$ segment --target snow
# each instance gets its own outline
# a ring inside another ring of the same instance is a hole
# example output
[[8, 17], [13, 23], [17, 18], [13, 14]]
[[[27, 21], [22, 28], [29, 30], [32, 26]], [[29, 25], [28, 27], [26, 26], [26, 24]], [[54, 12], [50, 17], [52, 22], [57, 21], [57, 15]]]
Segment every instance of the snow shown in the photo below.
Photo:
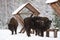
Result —
[[[23, 4], [15, 10], [12, 14], [12, 15], [16, 14], [20, 11], [26, 6], [28, 5], [28, 3], [29, 3], [32, 8], [34, 6], [30, 3], [28, 1], [27, 3]], [[39, 12], [39, 11], [35, 6], [34, 8]], [[32, 5], [32, 6], [31, 6], [31, 5]]]
[[27, 6], [25, 5], [29, 3], [26, 3], [22, 5], [13, 12], [12, 15], [15, 14], [16, 14], [21, 10], [22, 10], [24, 6]]
[[57, 2], [59, 0], [46, 0], [46, 3], [50, 3]]
[[[60, 33], [59, 31], [58, 33], [58, 37], [56, 38], [54, 38], [53, 32], [50, 32], [50, 37], [46, 37], [45, 35], [45, 31], [44, 33], [44, 37], [38, 36], [33, 35], [35, 34], [31, 34], [31, 37], [29, 37], [26, 35], [26, 31], [25, 33], [18, 33], [15, 35], [16, 34], [12, 35], [11, 36], [11, 31], [7, 29], [2, 29], [4, 30], [0, 29], [0, 40], [60, 40], [60, 35], [59, 37]], [[18, 29], [17, 31], [19, 32], [21, 30]]]

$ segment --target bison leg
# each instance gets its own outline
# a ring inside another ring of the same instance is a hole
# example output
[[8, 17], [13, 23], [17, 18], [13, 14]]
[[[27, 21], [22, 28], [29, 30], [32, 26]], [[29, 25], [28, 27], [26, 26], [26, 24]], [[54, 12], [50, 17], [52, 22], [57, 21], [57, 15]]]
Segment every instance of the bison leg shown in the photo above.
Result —
[[30, 29], [27, 29], [26, 32], [28, 37], [30, 37]]
[[35, 29], [36, 34], [34, 35], [37, 35], [38, 31], [36, 30]]
[[15, 34], [17, 34], [17, 28], [15, 28]]
[[30, 37], [30, 31], [27, 31], [27, 36]]
[[41, 35], [43, 38], [44, 34], [44, 31], [41, 31]]
[[35, 30], [36, 34], [34, 35], [38, 35], [39, 34], [39, 30], [37, 29]]
[[38, 34], [39, 37], [40, 35], [40, 31], [39, 29], [37, 34]]
[[12, 36], [14, 33], [13, 32], [15, 31], [12, 30]]

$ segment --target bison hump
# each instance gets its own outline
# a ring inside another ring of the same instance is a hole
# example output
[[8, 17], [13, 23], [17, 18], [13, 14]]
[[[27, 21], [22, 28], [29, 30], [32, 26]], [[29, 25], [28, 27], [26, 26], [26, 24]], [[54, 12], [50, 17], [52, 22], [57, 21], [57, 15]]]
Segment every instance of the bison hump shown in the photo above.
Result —
[[16, 19], [15, 18], [11, 18], [10, 22], [8, 23], [14, 25], [18, 25], [18, 23]]

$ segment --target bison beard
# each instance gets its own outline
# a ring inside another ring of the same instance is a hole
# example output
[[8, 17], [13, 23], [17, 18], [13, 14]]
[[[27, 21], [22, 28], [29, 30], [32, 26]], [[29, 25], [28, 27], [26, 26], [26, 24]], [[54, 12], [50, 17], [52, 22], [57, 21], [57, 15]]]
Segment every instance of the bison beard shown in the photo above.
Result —
[[14, 30], [16, 35], [17, 33], [17, 29], [18, 23], [16, 19], [12, 17], [8, 25], [8, 29], [11, 30], [13, 36], [13, 34]]
[[40, 35], [41, 32], [41, 36], [44, 36], [43, 32], [44, 34], [44, 30], [45, 31], [50, 28], [51, 22], [53, 22], [46, 17], [28, 17], [24, 19], [24, 27], [26, 31], [28, 38], [30, 35], [30, 33], [31, 29], [35, 30], [36, 34], [36, 35]]

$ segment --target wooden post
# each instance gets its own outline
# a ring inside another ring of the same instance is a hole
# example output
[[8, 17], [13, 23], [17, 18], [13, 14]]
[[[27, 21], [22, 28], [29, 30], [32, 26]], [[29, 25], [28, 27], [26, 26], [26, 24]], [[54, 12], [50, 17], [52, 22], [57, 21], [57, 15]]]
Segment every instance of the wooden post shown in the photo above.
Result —
[[57, 36], [57, 32], [59, 31], [59, 29], [55, 29], [54, 32], [54, 38], [58, 37]]
[[24, 26], [19, 33], [24, 33], [25, 31]]
[[60, 2], [60, 0], [57, 1]]
[[14, 15], [19, 23], [23, 26], [23, 19], [18, 15]]
[[57, 31], [58, 33], [59, 29], [48, 29], [46, 32], [46, 37], [49, 37], [49, 31], [53, 31], [54, 33], [54, 38], [57, 38]]
[[55, 28], [54, 33], [54, 38], [58, 37], [57, 36], [57, 30]]

